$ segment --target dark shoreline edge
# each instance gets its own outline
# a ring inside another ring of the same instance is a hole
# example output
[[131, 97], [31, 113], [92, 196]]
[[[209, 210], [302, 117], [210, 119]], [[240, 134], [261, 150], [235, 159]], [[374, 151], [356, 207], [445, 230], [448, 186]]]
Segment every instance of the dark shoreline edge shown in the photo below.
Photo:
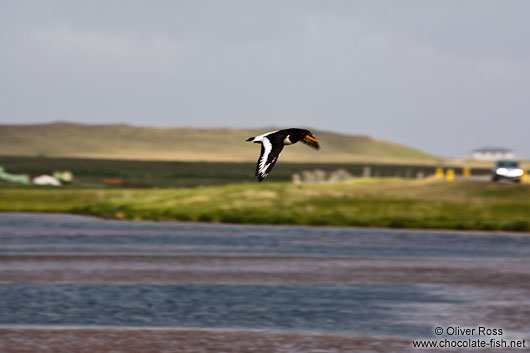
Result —
[[60, 216], [64, 215], [69, 216], [75, 216], [88, 219], [121, 222], [140, 222], [165, 223], [169, 224], [174, 223], [179, 223], [195, 225], [207, 225], [224, 226], [228, 227], [233, 226], [249, 226], [279, 228], [297, 228], [301, 229], [305, 228], [340, 229], [348, 230], [349, 229], [356, 230], [360, 229], [374, 231], [397, 232], [404, 231], [418, 233], [445, 234], [459, 234], [477, 236], [503, 235], [512, 236], [530, 236], [530, 232], [526, 231], [493, 230], [473, 229], [435, 228], [417, 228], [395, 227], [367, 226], [328, 225], [292, 224], [262, 223], [234, 223], [230, 222], [181, 220], [163, 219], [132, 219], [100, 216], [92, 214], [66, 212], [44, 211], [37, 211], [33, 212], [29, 211], [8, 211], [0, 210], [0, 214], [28, 215], [29, 216], [43, 214]]

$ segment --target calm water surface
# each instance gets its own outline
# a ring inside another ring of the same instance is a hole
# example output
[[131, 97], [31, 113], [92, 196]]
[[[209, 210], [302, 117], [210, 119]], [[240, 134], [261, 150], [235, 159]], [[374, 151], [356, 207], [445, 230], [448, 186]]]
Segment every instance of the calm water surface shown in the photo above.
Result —
[[[283, 329], [348, 332], [359, 334], [410, 336], [431, 336], [433, 324], [450, 306], [467, 304], [471, 299], [446, 286], [415, 284], [251, 284], [143, 283], [145, 278], [138, 278], [138, 284], [87, 283], [7, 283], [1, 279], [4, 273], [0, 271], [0, 325], [33, 325], [159, 327]], [[218, 255], [251, 257], [260, 255], [313, 256], [317, 265], [320, 258], [333, 257], [421, 258], [530, 259], [530, 237], [523, 235], [437, 232], [350, 228], [299, 227], [228, 225], [169, 222], [165, 223], [104, 220], [73, 215], [0, 213], [0, 252], [11, 270], [32, 271], [37, 269], [27, 264], [26, 256], [47, 256], [47, 263], [53, 260], [53, 256], [74, 255], [81, 257], [90, 255], [129, 256], [136, 254], [163, 255], [193, 255], [199, 257]], [[147, 270], [143, 276], [150, 276]]]
[[518, 235], [426, 231], [347, 228], [260, 226], [191, 223], [103, 220], [89, 217], [69, 215], [17, 214], [0, 214], [0, 253], [71, 253], [173, 254], [256, 254], [333, 256], [464, 257], [530, 257], [530, 237]]

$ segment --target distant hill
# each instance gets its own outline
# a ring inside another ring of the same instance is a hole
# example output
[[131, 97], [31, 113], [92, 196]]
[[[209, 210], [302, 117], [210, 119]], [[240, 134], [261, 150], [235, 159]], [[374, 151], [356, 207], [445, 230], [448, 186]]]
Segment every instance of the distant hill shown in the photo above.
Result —
[[[198, 161], [256, 161], [259, 153], [259, 147], [244, 140], [249, 137], [273, 130], [273, 128], [249, 129], [203, 128], [169, 128], [139, 127], [122, 124], [110, 125], [92, 125], [58, 122], [57, 123], [24, 125], [0, 125], [0, 155], [94, 158], [114, 159], [167, 160]], [[301, 144], [290, 146], [281, 157], [283, 161], [298, 162], [357, 162], [361, 161], [430, 163], [440, 159], [415, 149], [398, 144], [376, 139], [366, 136], [346, 135], [332, 132], [312, 130], [321, 143], [321, 150], [315, 151]]]

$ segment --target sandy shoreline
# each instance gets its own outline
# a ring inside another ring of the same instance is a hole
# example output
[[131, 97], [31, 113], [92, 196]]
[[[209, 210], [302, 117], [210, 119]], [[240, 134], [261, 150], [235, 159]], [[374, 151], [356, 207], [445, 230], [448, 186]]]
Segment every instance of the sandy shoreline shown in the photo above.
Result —
[[[328, 333], [321, 333], [297, 331], [251, 330], [168, 329], [134, 328], [34, 328], [30, 327], [20, 328], [8, 328], [0, 327], [0, 350], [4, 353], [94, 353], [220, 353], [306, 353], [310, 352], [321, 353], [352, 353], [356, 352], [371, 353], [441, 352], [477, 352], [477, 349], [424, 349], [414, 348], [412, 344], [413, 339], [408, 339], [391, 337], [353, 336]], [[483, 353], [499, 352], [494, 349], [479, 349]], [[524, 351], [524, 349], [514, 349], [513, 351]]]
[[530, 259], [520, 258], [516, 259], [466, 258], [363, 257], [287, 256], [209, 255], [48, 255], [9, 254], [0, 256], [0, 283], [196, 283], [311, 284], [352, 283], [399, 283], [463, 285], [479, 287], [497, 287], [530, 291]]
[[153, 330], [148, 329], [62, 328], [58, 329], [40, 328], [0, 328], [0, 350], [4, 353], [52, 353], [91, 353], [95, 352], [158, 353], [172, 352], [187, 353], [217, 353], [221, 352], [232, 353], [238, 352], [271, 353], [324, 352], [335, 353], [358, 352], [374, 353], [381, 352], [412, 352], [411, 340], [401, 338], [379, 337], [354, 337], [343, 335], [322, 333], [256, 330], [159, 329]]

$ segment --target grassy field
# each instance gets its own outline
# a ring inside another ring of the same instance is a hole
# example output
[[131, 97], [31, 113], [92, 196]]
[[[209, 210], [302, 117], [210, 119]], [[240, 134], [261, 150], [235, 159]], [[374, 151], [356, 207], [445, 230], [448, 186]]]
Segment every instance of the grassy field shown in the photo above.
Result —
[[[119, 125], [87, 125], [62, 122], [58, 123], [25, 125], [0, 125], [0, 155], [31, 156], [148, 160], [206, 161], [213, 162], [255, 162], [259, 154], [259, 146], [244, 141], [249, 137], [277, 129], [270, 127], [255, 129], [189, 128], [161, 128], [132, 126], [123, 124]], [[352, 163], [370, 161], [380, 163], [396, 162], [405, 163], [434, 163], [441, 159], [410, 147], [361, 135], [349, 135], [315, 130], [314, 132], [321, 142], [321, 150], [317, 152], [299, 144], [288, 147], [289, 152], [282, 155], [282, 162]]]
[[393, 227], [530, 231], [530, 185], [500, 184], [466, 181], [445, 182], [432, 179], [414, 180], [380, 178], [376, 179], [358, 179], [338, 184], [307, 184], [275, 183], [259, 184], [253, 183], [191, 188], [141, 189], [62, 189], [40, 188], [0, 189], [0, 211], [70, 212], [111, 218], [221, 222], [238, 223]]

